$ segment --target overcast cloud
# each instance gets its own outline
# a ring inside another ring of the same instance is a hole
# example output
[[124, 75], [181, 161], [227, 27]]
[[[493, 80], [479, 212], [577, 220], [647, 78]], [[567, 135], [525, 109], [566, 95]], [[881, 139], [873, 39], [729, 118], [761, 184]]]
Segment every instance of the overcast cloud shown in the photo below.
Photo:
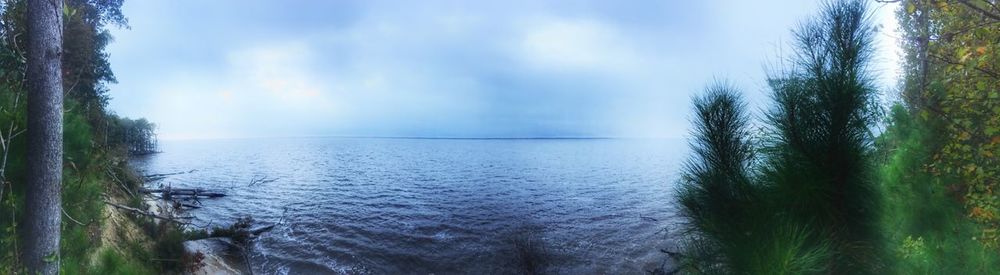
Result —
[[[132, 29], [113, 31], [115, 42], [110, 46], [111, 62], [120, 83], [111, 86], [111, 108], [121, 115], [146, 118], [158, 124], [161, 138], [190, 138], [311, 136], [530, 137], [683, 137], [687, 132], [691, 96], [715, 79], [729, 79], [743, 89], [756, 108], [765, 101], [764, 66], [777, 60], [796, 23], [815, 13], [818, 3], [798, 0], [762, 1], [350, 1], [179, 0], [175, 1], [126, 1], [124, 9]], [[882, 33], [879, 70], [885, 75], [884, 86], [892, 85], [896, 59], [890, 33]], [[884, 32], [895, 29], [889, 5], [876, 14]]]

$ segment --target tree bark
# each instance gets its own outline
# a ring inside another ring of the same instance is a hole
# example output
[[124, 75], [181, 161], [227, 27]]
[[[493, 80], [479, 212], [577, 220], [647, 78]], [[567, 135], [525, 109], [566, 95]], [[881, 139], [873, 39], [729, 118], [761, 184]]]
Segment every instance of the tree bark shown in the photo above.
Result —
[[63, 152], [62, 153], [63, 97], [61, 72], [62, 38], [62, 0], [29, 0], [27, 8], [28, 31], [26, 80], [28, 95], [28, 119], [27, 140], [29, 144], [27, 153], [28, 175], [28, 186], [26, 191], [23, 239], [23, 250], [22, 259], [29, 274], [57, 274], [59, 270], [59, 250], [61, 215], [61, 183]]

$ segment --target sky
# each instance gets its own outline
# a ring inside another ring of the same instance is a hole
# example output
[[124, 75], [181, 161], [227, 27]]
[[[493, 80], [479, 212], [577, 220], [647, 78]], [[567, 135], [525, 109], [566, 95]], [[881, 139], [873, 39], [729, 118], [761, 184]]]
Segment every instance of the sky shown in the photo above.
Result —
[[[729, 81], [741, 89], [755, 112], [767, 105], [767, 91], [764, 84], [767, 70], [788, 55], [792, 28], [817, 12], [820, 2], [798, 0], [750, 1], [358, 1], [173, 0], [169, 1], [125, 1], [123, 9], [131, 28], [111, 30], [115, 39], [108, 49], [118, 83], [111, 85], [111, 110], [132, 118], [144, 117], [157, 124], [160, 139], [336, 136], [429, 137], [604, 137], [675, 138], [687, 136], [692, 98], [713, 81]], [[887, 91], [895, 86], [898, 64], [893, 6], [873, 3], [876, 24], [881, 24], [875, 70]]]

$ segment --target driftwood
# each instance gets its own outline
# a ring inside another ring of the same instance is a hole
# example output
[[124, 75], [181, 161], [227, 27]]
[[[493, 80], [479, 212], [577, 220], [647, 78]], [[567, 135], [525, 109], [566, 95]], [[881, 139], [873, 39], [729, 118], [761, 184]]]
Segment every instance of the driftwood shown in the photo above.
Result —
[[266, 176], [262, 176], [260, 177], [254, 176], [250, 181], [247, 187], [254, 187], [258, 185], [273, 182], [278, 180], [280, 178], [269, 178]]
[[188, 222], [179, 220], [172, 217], [161, 216], [150, 212], [135, 208], [106, 201], [104, 203], [115, 207], [119, 209], [125, 210], [132, 213], [150, 217], [180, 224], [191, 224]]
[[248, 233], [253, 236], [258, 236], [263, 233], [267, 232], [271, 230], [275, 227], [275, 224], [272, 224], [264, 226], [248, 230]]
[[211, 191], [199, 188], [174, 188], [166, 187], [168, 188], [156, 189], [141, 188], [140, 192], [148, 194], [156, 193], [160, 193], [164, 199], [170, 199], [175, 196], [182, 197], [191, 197], [196, 198], [200, 197], [211, 198], [225, 197], [227, 195], [223, 193]]
[[187, 207], [193, 209], [198, 209], [202, 208], [201, 206], [190, 204], [183, 203], [179, 203], [179, 205], [183, 207]]
[[176, 175], [191, 173], [195, 172], [197, 170], [192, 170], [179, 172], [169, 173], [154, 174], [144, 175], [143, 178], [148, 182], [161, 180], [169, 176]]

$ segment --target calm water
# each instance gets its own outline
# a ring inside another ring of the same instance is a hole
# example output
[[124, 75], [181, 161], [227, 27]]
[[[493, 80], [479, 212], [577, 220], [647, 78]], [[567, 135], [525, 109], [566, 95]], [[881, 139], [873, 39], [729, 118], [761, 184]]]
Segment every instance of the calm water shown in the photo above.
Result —
[[[475, 140], [429, 139], [292, 138], [161, 142], [161, 153], [133, 161], [146, 174], [196, 170], [192, 173], [173, 176], [159, 182], [177, 187], [200, 187], [226, 190], [228, 198], [203, 200], [204, 208], [190, 211], [198, 224], [227, 225], [239, 216], [249, 214], [259, 221], [282, 222], [272, 231], [262, 236], [254, 245], [252, 257], [255, 271], [262, 273], [481, 274], [509, 273], [512, 246], [509, 240], [517, 232], [532, 232], [550, 253], [550, 272], [564, 274], [640, 274], [661, 264], [665, 257], [656, 250], [671, 244], [668, 227], [675, 217], [670, 195], [685, 145], [681, 140]], [[264, 176], [278, 180], [255, 186], [246, 186], [252, 178]]]

